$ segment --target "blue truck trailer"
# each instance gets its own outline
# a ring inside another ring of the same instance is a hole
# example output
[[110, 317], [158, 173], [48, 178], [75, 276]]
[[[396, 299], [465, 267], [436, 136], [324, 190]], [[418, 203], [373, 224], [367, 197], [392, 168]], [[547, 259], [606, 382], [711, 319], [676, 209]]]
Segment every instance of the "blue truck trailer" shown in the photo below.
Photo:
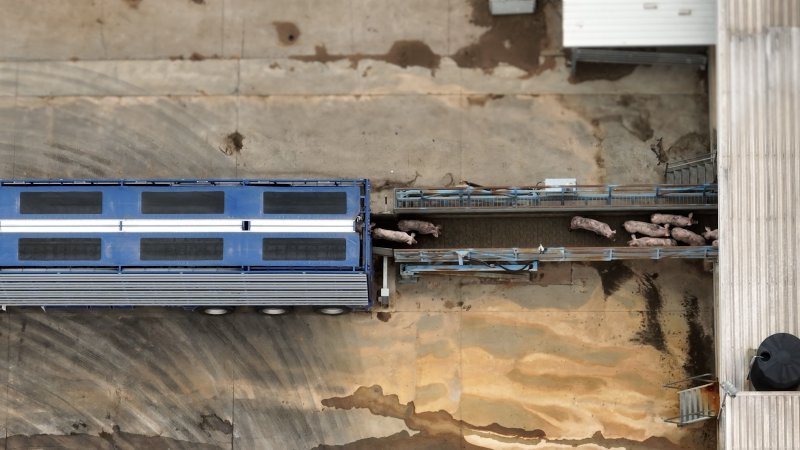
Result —
[[0, 180], [0, 306], [76, 307], [173, 306], [196, 309], [209, 314], [226, 314], [238, 306], [252, 306], [264, 314], [277, 315], [303, 304], [330, 315], [370, 307], [371, 252], [369, 230], [369, 180]]

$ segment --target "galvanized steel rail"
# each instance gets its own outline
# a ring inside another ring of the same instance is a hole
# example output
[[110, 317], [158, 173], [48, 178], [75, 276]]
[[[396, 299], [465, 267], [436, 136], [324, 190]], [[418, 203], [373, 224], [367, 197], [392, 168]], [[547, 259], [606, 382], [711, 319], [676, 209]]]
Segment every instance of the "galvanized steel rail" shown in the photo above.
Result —
[[394, 249], [395, 262], [399, 264], [402, 278], [412, 278], [420, 273], [480, 272], [487, 268], [494, 272], [497, 267], [509, 267], [512, 272], [524, 266], [535, 272], [539, 262], [613, 261], [618, 260], [651, 259], [655, 260], [666, 259], [716, 259], [718, 255], [718, 248], [710, 246], [678, 246], [676, 247], [651, 247], [647, 248], [633, 247], [568, 247], [548, 248], [541, 250], [534, 248], [474, 249]]
[[716, 210], [718, 198], [717, 186], [713, 184], [701, 185], [634, 185], [498, 187], [428, 188], [396, 188], [394, 212], [398, 214], [474, 213], [479, 212], [514, 213], [539, 211], [543, 212], [592, 211], [655, 211], [684, 210]]

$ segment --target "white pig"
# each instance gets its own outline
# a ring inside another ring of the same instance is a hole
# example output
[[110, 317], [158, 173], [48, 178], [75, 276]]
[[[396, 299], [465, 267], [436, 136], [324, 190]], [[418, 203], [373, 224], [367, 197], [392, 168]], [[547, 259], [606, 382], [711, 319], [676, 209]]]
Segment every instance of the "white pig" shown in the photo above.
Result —
[[637, 233], [652, 237], [670, 237], [669, 224], [667, 224], [663, 227], [653, 223], [649, 223], [638, 221], [627, 221], [623, 224], [626, 231], [632, 234]]
[[692, 246], [702, 246], [706, 244], [705, 239], [701, 236], [693, 232], [680, 227], [672, 228], [671, 236], [676, 240], [688, 244]]
[[426, 221], [416, 220], [400, 220], [398, 223], [399, 230], [407, 232], [414, 231], [420, 234], [430, 234], [437, 238], [438, 238], [442, 227]]
[[705, 227], [706, 231], [702, 234], [705, 239], [708, 240], [717, 240], [719, 235], [718, 230], [717, 228], [713, 230], [709, 227]]
[[591, 231], [601, 236], [612, 239], [617, 231], [611, 229], [608, 224], [596, 220], [578, 216], [574, 216], [571, 221], [570, 226], [570, 230], [581, 229]]
[[628, 242], [628, 246], [633, 247], [649, 247], [672, 246], [676, 246], [677, 242], [673, 239], [665, 238], [645, 237], [641, 238], [636, 238], [635, 235], [631, 235], [632, 240]]
[[692, 219], [693, 213], [691, 213], [687, 216], [683, 216], [670, 214], [665, 214], [655, 213], [651, 215], [651, 222], [655, 224], [669, 224], [673, 226], [680, 227], [686, 227], [697, 223], [697, 221]]
[[401, 242], [409, 245], [413, 245], [418, 242], [414, 239], [415, 234], [413, 233], [409, 234], [405, 232], [400, 231], [388, 230], [380, 228], [374, 228], [370, 231], [375, 239], [380, 239], [397, 242]]

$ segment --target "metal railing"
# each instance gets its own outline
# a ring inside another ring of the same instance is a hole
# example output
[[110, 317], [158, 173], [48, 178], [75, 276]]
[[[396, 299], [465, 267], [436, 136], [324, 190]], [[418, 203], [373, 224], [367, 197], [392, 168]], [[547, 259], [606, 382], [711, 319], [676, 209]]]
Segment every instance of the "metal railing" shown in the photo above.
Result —
[[672, 162], [667, 162], [665, 169], [665, 183], [672, 183], [681, 184], [688, 183], [694, 184], [703, 183], [716, 183], [717, 173], [717, 167], [716, 165], [717, 157], [716, 153], [710, 153], [700, 156], [680, 161]]
[[405, 188], [395, 189], [395, 213], [461, 213], [484, 212], [579, 211], [606, 210], [716, 210], [718, 198], [717, 184], [700, 185], [614, 185], [505, 187], [424, 188]]
[[539, 249], [535, 248], [441, 249], [394, 249], [394, 259], [400, 266], [401, 276], [405, 278], [413, 277], [422, 272], [429, 273], [439, 272], [444, 273], [469, 270], [474, 272], [503, 270], [518, 271], [522, 269], [536, 271], [540, 262], [560, 262], [603, 261], [649, 259], [653, 260], [668, 259], [714, 259], [718, 257], [718, 248], [710, 246], [680, 246], [676, 247], [651, 247], [647, 248], [635, 247], [563, 247]]

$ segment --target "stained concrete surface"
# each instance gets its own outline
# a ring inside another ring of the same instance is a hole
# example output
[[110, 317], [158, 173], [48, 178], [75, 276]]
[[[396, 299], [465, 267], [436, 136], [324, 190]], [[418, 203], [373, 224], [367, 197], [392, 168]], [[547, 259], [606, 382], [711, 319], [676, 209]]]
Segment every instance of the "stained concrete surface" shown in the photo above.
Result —
[[[591, 64], [582, 65], [572, 77], [561, 44], [559, 1], [543, 2], [535, 15], [491, 18], [485, 0], [416, 1], [360, 0], [337, 1], [173, 0], [168, 2], [115, 0], [39, 1], [29, 4], [0, 0], [0, 59], [0, 149], [2, 177], [369, 177], [377, 187], [374, 206], [381, 207], [390, 187], [450, 184], [465, 179], [487, 185], [531, 185], [548, 177], [575, 177], [582, 183], [643, 183], [661, 180], [662, 172], [648, 146], [660, 136], [672, 160], [693, 156], [708, 150], [708, 112], [704, 73], [691, 68], [625, 66], [616, 72]], [[240, 154], [222, 155], [226, 136], [235, 131], [244, 137]], [[75, 167], [61, 163], [66, 157], [83, 161]]]
[[[18, 449], [49, 445], [59, 448], [294, 448], [556, 448], [713, 448], [713, 434], [708, 427], [679, 429], [660, 420], [677, 411], [677, 395], [660, 384], [703, 370], [713, 361], [710, 275], [696, 262], [668, 261], [634, 264], [558, 265], [552, 272], [545, 267], [542, 284], [487, 284], [468, 279], [431, 278], [414, 285], [400, 285], [391, 310], [326, 318], [306, 311], [279, 318], [261, 317], [247, 310], [222, 318], [159, 308], [124, 311], [61, 311], [13, 310], [2, 316], [3, 353], [0, 375], [7, 385], [2, 392], [4, 445]], [[701, 355], [690, 366], [686, 355]]]
[[[392, 186], [453, 185], [465, 179], [487, 185], [534, 184], [548, 177], [576, 177], [582, 183], [654, 183], [663, 175], [648, 145], [659, 136], [673, 161], [707, 151], [708, 113], [704, 73], [686, 67], [581, 66], [572, 77], [560, 41], [560, 2], [546, 0], [531, 17], [490, 18], [486, 1], [293, 0], [41, 0], [0, 2], [0, 178], [104, 178], [369, 177], [374, 184], [373, 208], [386, 211]], [[391, 309], [330, 319], [306, 313], [271, 320], [242, 312], [231, 317], [209, 318], [170, 309], [75, 312], [12, 311], [2, 316], [0, 411], [6, 448], [289, 448], [713, 448], [713, 437], [707, 427], [678, 429], [660, 420], [676, 412], [676, 395], [659, 384], [702, 371], [711, 360], [711, 279], [698, 264], [680, 262], [644, 263], [631, 265], [545, 267], [530, 284], [488, 284], [466, 279], [433, 278], [394, 288]]]

